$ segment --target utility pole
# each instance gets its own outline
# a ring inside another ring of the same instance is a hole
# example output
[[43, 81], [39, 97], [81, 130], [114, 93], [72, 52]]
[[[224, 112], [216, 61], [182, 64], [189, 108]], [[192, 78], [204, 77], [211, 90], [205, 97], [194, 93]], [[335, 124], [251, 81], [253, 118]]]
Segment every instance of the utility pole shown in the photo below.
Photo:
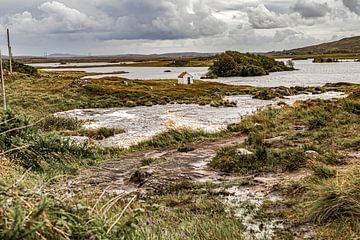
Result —
[[6, 95], [5, 90], [4, 75], [3, 66], [2, 57], [1, 48], [0, 50], [0, 65], [1, 85], [2, 89], [3, 101], [3, 106], [5, 111], [7, 110]]
[[7, 31], [7, 40], [8, 44], [9, 60], [9, 67], [10, 73], [11, 75], [13, 71], [12, 70], [12, 52], [10, 40], [10, 32], [8, 28]]

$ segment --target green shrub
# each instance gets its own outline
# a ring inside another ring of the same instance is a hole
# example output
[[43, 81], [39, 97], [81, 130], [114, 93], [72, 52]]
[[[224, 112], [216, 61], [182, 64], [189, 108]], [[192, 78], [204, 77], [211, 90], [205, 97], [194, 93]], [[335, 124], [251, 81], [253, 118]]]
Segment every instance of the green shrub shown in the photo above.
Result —
[[293, 70], [293, 68], [289, 68], [282, 62], [278, 62], [271, 58], [265, 56], [252, 54], [249, 53], [245, 54], [239, 52], [233, 51], [227, 51], [217, 56], [217, 59], [211, 67], [209, 73], [206, 75], [213, 76], [223, 77], [242, 76], [259, 76], [266, 75], [270, 72], [284, 71]]
[[[13, 72], [16, 72], [30, 75], [34, 76], [38, 76], [38, 70], [35, 68], [31, 66], [20, 63], [15, 61], [16, 62], [12, 62], [12, 66]], [[10, 69], [9, 61], [5, 60], [3, 63], [3, 66], [5, 71], [9, 71]]]

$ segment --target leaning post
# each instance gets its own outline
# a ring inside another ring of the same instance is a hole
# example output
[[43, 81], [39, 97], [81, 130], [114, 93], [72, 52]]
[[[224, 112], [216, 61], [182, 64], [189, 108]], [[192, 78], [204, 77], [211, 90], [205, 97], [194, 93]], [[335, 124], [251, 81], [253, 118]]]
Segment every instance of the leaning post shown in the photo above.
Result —
[[2, 57], [1, 48], [0, 51], [0, 67], [1, 83], [3, 99], [3, 106], [5, 111], [7, 110], [6, 95], [5, 89], [4, 76], [3, 66]]

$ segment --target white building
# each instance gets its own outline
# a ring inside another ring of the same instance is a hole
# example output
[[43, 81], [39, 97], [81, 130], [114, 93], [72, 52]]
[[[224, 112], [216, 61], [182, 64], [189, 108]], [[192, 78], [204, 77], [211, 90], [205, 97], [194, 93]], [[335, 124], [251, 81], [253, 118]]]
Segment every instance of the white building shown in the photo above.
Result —
[[178, 84], [185, 85], [189, 85], [194, 83], [194, 76], [186, 72], [182, 72], [178, 77]]

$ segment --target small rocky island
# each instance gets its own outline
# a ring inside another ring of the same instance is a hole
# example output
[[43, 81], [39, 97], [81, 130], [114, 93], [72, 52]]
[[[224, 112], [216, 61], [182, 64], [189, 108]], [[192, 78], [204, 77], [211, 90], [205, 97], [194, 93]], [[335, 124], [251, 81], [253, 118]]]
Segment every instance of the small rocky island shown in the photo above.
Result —
[[258, 76], [267, 75], [271, 72], [289, 71], [294, 70], [293, 65], [289, 66], [285, 65], [285, 63], [277, 61], [272, 58], [267, 57], [262, 55], [247, 53], [246, 54], [235, 51], [227, 51], [223, 53], [218, 55], [214, 65], [210, 67], [207, 77], [211, 78], [222, 77], [235, 77], [240, 76], [244, 77], [251, 76]]

